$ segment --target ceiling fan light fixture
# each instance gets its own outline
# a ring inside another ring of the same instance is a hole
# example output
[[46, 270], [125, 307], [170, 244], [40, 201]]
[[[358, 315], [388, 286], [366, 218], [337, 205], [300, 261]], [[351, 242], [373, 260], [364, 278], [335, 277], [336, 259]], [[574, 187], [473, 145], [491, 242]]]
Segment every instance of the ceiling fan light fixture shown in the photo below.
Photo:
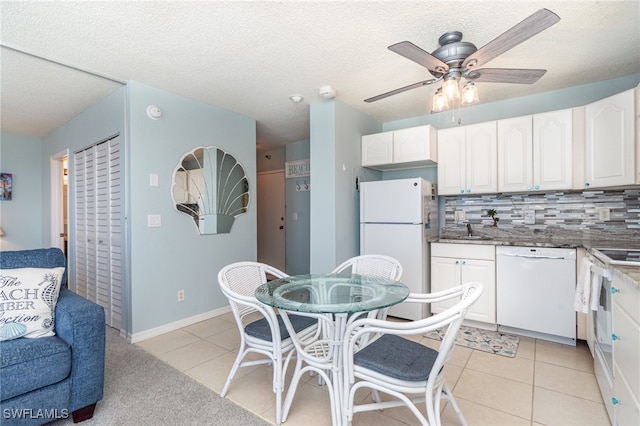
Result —
[[479, 101], [478, 91], [477, 88], [473, 82], [469, 81], [464, 86], [462, 92], [462, 96], [461, 105], [472, 105], [478, 103]]
[[452, 78], [446, 79], [445, 76], [445, 80], [442, 86], [442, 91], [444, 95], [448, 101], [454, 101], [460, 98], [460, 94], [458, 83], [458, 78]]
[[442, 88], [438, 88], [433, 97], [432, 106], [432, 113], [442, 112], [449, 108], [449, 104], [447, 98], [443, 93]]

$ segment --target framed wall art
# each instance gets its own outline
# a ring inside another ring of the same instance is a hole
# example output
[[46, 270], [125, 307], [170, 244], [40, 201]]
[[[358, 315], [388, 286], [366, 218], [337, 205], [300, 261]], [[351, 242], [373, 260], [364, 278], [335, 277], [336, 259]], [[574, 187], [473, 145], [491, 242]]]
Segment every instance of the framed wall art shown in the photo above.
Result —
[[12, 200], [12, 174], [8, 173], [0, 173], [0, 200]]

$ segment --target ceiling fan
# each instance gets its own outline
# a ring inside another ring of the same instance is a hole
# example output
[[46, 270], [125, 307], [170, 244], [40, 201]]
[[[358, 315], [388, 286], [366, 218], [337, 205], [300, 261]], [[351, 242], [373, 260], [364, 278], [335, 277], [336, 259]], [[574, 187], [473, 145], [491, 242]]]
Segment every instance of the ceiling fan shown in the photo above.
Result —
[[436, 100], [438, 96], [456, 100], [459, 95], [458, 83], [462, 77], [468, 81], [463, 89], [462, 104], [470, 104], [478, 102], [477, 91], [473, 82], [533, 84], [547, 72], [543, 69], [482, 68], [478, 68], [505, 52], [558, 22], [560, 17], [547, 9], [540, 9], [479, 49], [472, 43], [462, 41], [462, 33], [457, 31], [447, 32], [439, 38], [439, 47], [430, 54], [409, 41], [405, 41], [389, 46], [388, 49], [427, 68], [435, 78], [426, 80], [403, 87], [366, 99], [365, 102], [373, 102], [416, 88], [435, 83], [444, 80], [443, 87], [437, 91], [434, 97], [434, 113], [444, 109], [436, 106]]

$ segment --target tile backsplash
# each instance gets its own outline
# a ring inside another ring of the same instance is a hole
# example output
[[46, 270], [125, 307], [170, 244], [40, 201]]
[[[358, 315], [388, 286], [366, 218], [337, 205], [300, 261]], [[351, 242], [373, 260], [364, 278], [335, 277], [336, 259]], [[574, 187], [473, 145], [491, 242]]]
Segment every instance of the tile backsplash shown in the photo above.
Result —
[[[494, 222], [487, 215], [487, 209], [495, 209], [499, 218], [498, 227], [503, 231], [555, 231], [591, 231], [599, 233], [605, 232], [613, 234], [624, 233], [640, 234], [640, 188], [621, 190], [587, 190], [580, 192], [561, 192], [514, 194], [499, 194], [487, 195], [444, 197], [444, 231], [466, 226], [467, 222], [474, 226], [490, 227]], [[465, 221], [455, 222], [455, 211], [464, 211]], [[535, 217], [535, 224], [525, 224], [525, 214], [531, 215], [532, 211]], [[609, 220], [600, 220], [602, 209], [609, 209]]]

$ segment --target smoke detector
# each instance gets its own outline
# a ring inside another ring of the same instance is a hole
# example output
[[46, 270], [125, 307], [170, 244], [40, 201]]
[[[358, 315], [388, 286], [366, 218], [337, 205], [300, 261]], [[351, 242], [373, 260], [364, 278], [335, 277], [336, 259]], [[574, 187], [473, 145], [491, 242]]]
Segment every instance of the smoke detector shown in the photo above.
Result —
[[332, 86], [326, 85], [328, 86], [323, 86], [319, 88], [319, 95], [324, 98], [329, 99], [333, 99], [336, 95], [336, 90]]

